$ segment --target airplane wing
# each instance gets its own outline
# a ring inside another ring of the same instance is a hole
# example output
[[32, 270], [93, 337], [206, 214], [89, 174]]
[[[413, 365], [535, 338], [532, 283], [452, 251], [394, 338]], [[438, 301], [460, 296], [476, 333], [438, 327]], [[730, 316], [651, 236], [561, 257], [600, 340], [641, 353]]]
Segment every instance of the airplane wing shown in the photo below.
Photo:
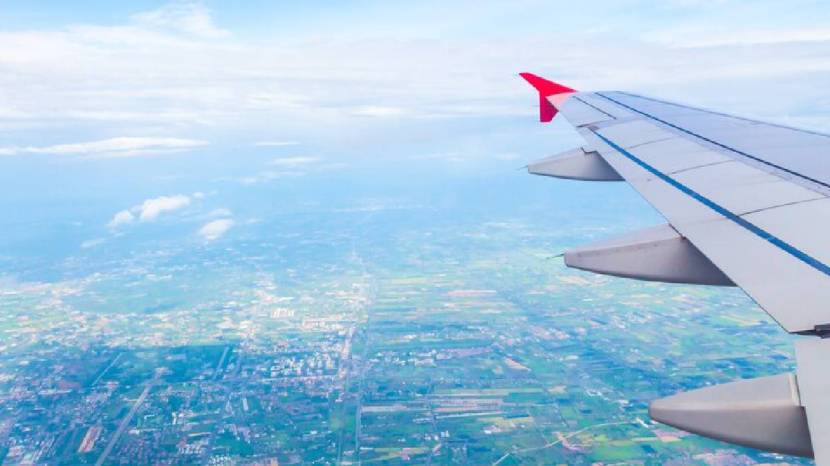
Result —
[[796, 342], [797, 373], [743, 381], [683, 393], [651, 403], [650, 412], [653, 419], [699, 434], [757, 448], [815, 458], [817, 463], [830, 465], [830, 372], [830, 342], [822, 339], [830, 334], [830, 242], [827, 229], [830, 225], [830, 135], [771, 124], [623, 92], [580, 92], [528, 73], [520, 73], [539, 93], [540, 120], [547, 123], [560, 112], [585, 140], [585, 146], [527, 165], [530, 173], [556, 177], [600, 181], [625, 180], [665, 217], [668, 224], [567, 251], [564, 259], [569, 266], [600, 273], [647, 280], [740, 287], [788, 332], [819, 337]]

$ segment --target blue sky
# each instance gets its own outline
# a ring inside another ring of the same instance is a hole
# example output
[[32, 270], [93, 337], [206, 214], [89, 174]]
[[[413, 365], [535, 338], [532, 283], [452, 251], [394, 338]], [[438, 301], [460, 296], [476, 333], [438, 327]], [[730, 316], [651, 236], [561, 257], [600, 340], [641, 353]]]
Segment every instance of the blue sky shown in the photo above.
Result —
[[[592, 2], [590, 8], [579, 2], [524, 0], [512, 2], [486, 0], [477, 2], [468, 1], [442, 2], [328, 1], [306, 2], [250, 0], [243, 3], [228, 1], [208, 1], [195, 3], [209, 9], [216, 22], [236, 35], [251, 38], [258, 37], [328, 35], [342, 37], [343, 33], [372, 35], [385, 34], [418, 37], [443, 37], [524, 36], [535, 33], [542, 35], [544, 30], [577, 33], [593, 30], [604, 30], [636, 37], [657, 30], [675, 27], [726, 31], [731, 29], [824, 27], [828, 14], [826, 4], [820, 1], [793, 1], [785, 6], [775, 1], [671, 0], [656, 2], [629, 0]], [[59, 28], [71, 24], [121, 25], [132, 15], [159, 9], [172, 3], [166, 1], [144, 0], [117, 2], [82, 0], [70, 3], [52, 0], [37, 2], [0, 2], [3, 7], [0, 15], [6, 28], [19, 30]]]
[[583, 90], [629, 90], [802, 127], [830, 131], [830, 7], [819, 1], [772, 2], [672, 0], [666, 1], [545, 2], [443, 1], [262, 2], [65, 1], [0, 2], [0, 196], [17, 209], [23, 202], [104, 199], [120, 206], [99, 214], [98, 227], [104, 229], [118, 211], [164, 196], [232, 192], [313, 174], [345, 178], [357, 173], [374, 178], [505, 173], [533, 159], [580, 144], [574, 133], [560, 120], [549, 126], [536, 124], [535, 95], [515, 73], [530, 70]]

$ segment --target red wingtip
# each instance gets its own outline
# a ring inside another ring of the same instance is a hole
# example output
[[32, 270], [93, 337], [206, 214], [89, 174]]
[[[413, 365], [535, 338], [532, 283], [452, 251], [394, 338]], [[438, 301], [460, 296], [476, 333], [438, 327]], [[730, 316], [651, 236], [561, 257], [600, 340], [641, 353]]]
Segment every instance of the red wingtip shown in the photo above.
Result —
[[519, 74], [539, 92], [540, 118], [540, 122], [550, 122], [554, 118], [558, 111], [550, 101], [546, 98], [553, 95], [566, 93], [577, 92], [573, 89], [545, 79], [531, 73], [524, 72]]
[[553, 95], [570, 92], [576, 92], [574, 89], [540, 77], [531, 73], [524, 72], [519, 75], [523, 78], [535, 88], [539, 92], [541, 96], [546, 97]]

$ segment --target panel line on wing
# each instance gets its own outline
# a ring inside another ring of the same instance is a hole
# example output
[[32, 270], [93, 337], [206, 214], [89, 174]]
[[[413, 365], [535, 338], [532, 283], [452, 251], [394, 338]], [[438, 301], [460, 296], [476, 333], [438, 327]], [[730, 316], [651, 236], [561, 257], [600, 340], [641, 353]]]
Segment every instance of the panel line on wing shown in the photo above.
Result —
[[632, 149], [646, 146], [651, 144], [655, 144], [661, 142], [668, 141], [673, 139], [677, 139], [676, 136], [672, 135], [661, 139], [654, 140], [650, 140], [645, 142], [630, 146], [629, 149]]
[[613, 115], [594, 105], [576, 96], [573, 96], [572, 98], [598, 111], [611, 118], [616, 120], [618, 118]]
[[750, 215], [754, 214], [783, 207], [818, 201], [828, 199], [824, 196], [811, 199], [799, 200], [777, 205], [761, 208], [745, 212], [740, 215], [742, 216]]
[[595, 94], [634, 112], [682, 132], [695, 137], [719, 147], [735, 153], [789, 174], [803, 179], [830, 189], [830, 184], [821, 181], [776, 164], [726, 145], [664, 120], [618, 101], [601, 93], [597, 92]]
[[685, 109], [729, 118], [759, 125], [763, 125], [815, 135], [830, 138], [830, 134], [823, 133], [818, 131], [808, 130], [776, 123], [772, 123], [741, 116], [733, 115], [707, 109], [659, 99], [652, 97], [645, 96], [623, 91], [613, 91], [613, 92], [634, 98], [652, 101], [661, 104], [673, 106]]
[[681, 169], [669, 172], [669, 174], [679, 174], [693, 170], [710, 167], [712, 166], [729, 163], [733, 163], [733, 160], [724, 160], [698, 165]]
[[824, 274], [830, 276], [830, 266], [822, 262], [736, 214], [657, 169], [607, 138], [593, 130], [592, 133], [622, 155], [650, 173], [656, 176], [670, 185], [721, 215], [789, 254], [795, 258]]

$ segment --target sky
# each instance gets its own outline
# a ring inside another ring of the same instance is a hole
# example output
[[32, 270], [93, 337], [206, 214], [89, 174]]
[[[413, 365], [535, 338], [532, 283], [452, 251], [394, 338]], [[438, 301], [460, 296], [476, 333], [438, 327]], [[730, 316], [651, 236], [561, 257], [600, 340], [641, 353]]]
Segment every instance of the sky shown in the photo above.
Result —
[[[307, 177], [354, 188], [364, 183], [415, 183], [444, 176], [498, 176], [543, 156], [579, 145], [580, 139], [563, 121], [538, 125], [535, 96], [516, 73], [529, 70], [581, 90], [625, 90], [820, 131], [830, 131], [830, 7], [823, 1], [762, 1], [700, 0], [559, 2], [529, 0], [497, 1], [348, 2], [82, 1], [0, 2], [0, 213], [0, 226], [73, 215], [101, 230], [80, 244], [87, 244], [128, 225], [154, 221], [153, 209], [183, 210], [228, 193], [301, 180]], [[215, 241], [241, 221], [230, 213], [203, 223], [196, 236]], [[209, 211], [228, 209], [216, 201]]]
[[663, 2], [622, 1], [581, 3], [522, 0], [510, 2], [477, 1], [441, 2], [148, 2], [0, 2], [0, 87], [1, 155], [31, 155], [45, 152], [120, 157], [179, 151], [220, 142], [300, 142], [311, 137], [332, 146], [353, 143], [376, 144], [403, 131], [401, 126], [433, 126], [460, 119], [519, 117], [527, 114], [533, 98], [515, 73], [531, 70], [581, 90], [618, 89], [649, 93], [816, 127], [826, 127], [827, 79], [830, 68], [830, 7], [821, 1], [769, 2], [671, 0]]

